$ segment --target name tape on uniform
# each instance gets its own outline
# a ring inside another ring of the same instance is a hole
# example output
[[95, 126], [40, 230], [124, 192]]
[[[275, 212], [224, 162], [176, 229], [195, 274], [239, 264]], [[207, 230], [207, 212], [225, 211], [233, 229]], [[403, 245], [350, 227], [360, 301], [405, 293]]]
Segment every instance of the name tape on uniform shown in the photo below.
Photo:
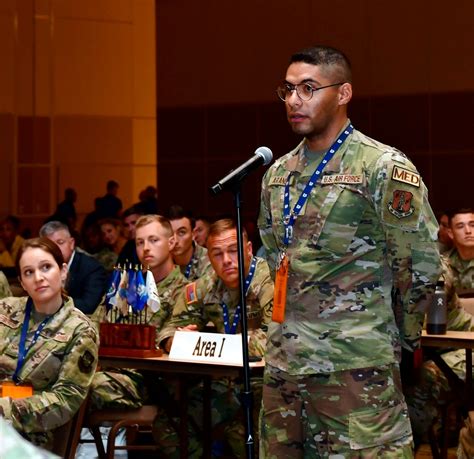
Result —
[[215, 363], [227, 365], [236, 365], [241, 366], [243, 361], [242, 354], [242, 338], [240, 334], [226, 334], [212, 333], [194, 332], [176, 331], [174, 337], [169, 356], [169, 360], [192, 361], [207, 363]]
[[321, 183], [324, 184], [361, 184], [363, 181], [362, 175], [327, 175], [323, 177], [322, 176]]

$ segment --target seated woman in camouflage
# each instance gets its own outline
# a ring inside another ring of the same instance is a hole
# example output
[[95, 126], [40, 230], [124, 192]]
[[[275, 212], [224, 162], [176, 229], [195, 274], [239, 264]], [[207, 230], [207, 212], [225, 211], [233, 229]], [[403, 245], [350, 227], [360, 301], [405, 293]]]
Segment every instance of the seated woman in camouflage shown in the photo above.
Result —
[[48, 448], [52, 446], [54, 430], [69, 421], [78, 410], [86, 396], [96, 368], [98, 357], [98, 335], [87, 316], [75, 308], [72, 300], [64, 294], [62, 288], [67, 276], [67, 267], [58, 246], [47, 238], [26, 240], [20, 249], [17, 261], [21, 284], [29, 296], [20, 298], [11, 297], [0, 300], [0, 383], [2, 387], [2, 396], [0, 400], [0, 414], [20, 433], [35, 444]]

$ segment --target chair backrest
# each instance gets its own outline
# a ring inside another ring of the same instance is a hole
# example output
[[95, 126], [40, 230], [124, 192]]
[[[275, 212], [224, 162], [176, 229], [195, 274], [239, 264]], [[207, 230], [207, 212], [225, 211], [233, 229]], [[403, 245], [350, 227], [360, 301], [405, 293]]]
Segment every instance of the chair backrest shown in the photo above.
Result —
[[474, 316], [474, 298], [459, 298], [460, 303], [464, 310], [470, 314]]

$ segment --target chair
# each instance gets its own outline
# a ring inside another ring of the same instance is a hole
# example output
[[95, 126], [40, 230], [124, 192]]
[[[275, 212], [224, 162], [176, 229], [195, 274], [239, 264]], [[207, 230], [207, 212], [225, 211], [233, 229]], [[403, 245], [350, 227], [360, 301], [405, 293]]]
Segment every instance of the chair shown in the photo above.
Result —
[[89, 401], [89, 397], [87, 396], [76, 413], [71, 420], [59, 428], [55, 429], [52, 450], [53, 453], [65, 459], [74, 459], [80, 435], [81, 428], [88, 405]]
[[465, 311], [474, 316], [474, 298], [472, 297], [466, 297], [460, 296], [459, 299], [460, 304]]
[[[134, 429], [136, 433], [141, 432], [151, 433], [154, 420], [158, 413], [158, 409], [156, 405], [145, 405], [140, 408], [110, 408], [94, 410], [85, 416], [82, 426], [91, 430], [97, 449], [100, 459], [104, 458], [113, 459], [116, 450], [157, 450], [160, 448], [155, 444], [137, 445], [133, 444], [120, 446], [115, 446], [115, 441], [118, 433], [121, 428]], [[107, 445], [107, 451], [104, 451], [99, 427], [110, 426], [111, 428], [108, 436]]]

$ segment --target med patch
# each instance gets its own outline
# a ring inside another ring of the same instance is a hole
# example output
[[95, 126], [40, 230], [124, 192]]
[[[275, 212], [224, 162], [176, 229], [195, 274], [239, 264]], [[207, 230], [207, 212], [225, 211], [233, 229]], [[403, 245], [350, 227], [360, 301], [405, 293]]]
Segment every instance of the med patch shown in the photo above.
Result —
[[420, 186], [421, 179], [419, 174], [404, 168], [398, 166], [394, 166], [392, 172], [391, 179], [403, 183], [419, 188]]

